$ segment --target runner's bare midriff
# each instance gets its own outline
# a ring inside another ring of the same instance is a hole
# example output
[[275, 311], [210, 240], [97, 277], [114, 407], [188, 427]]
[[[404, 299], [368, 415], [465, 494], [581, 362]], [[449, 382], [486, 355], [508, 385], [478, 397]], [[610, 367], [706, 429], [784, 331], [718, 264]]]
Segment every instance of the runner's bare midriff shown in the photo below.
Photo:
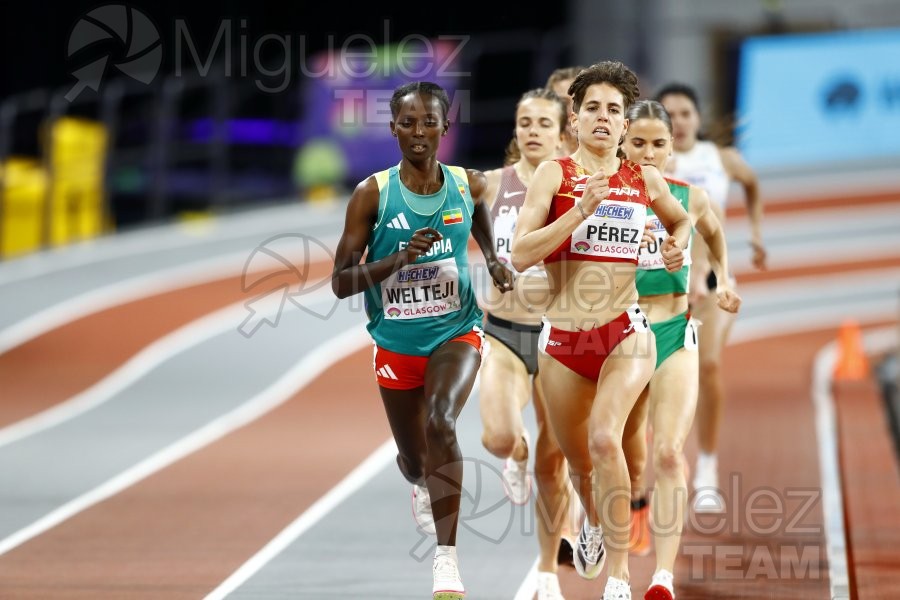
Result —
[[647, 316], [651, 323], [658, 323], [675, 317], [685, 312], [688, 308], [688, 300], [686, 294], [660, 294], [640, 297], [639, 304]]
[[568, 261], [564, 260], [546, 265], [546, 269], [550, 283], [552, 299], [546, 313], [547, 318], [554, 327], [570, 331], [591, 329], [602, 326], [619, 316], [638, 300], [635, 279], [636, 264], [622, 262]]
[[494, 316], [508, 321], [525, 325], [540, 326], [542, 317], [546, 311], [550, 298], [548, 279], [544, 273], [526, 273], [517, 277], [513, 291], [503, 294], [494, 286], [489, 287], [485, 295], [485, 304], [483, 308], [486, 312]]

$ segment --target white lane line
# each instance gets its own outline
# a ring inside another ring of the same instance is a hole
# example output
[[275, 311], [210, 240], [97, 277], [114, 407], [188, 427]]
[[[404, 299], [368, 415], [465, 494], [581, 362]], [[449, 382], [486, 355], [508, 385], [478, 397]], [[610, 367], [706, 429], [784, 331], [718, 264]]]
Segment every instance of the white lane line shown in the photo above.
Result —
[[[728, 346], [760, 340], [773, 336], [790, 335], [837, 326], [846, 314], [846, 309], [836, 313], [812, 313], [808, 309], [795, 316], [791, 316], [785, 323], [769, 314], [752, 319], [741, 320], [739, 316], [728, 342]], [[884, 321], [896, 317], [896, 305], [892, 303], [881, 310], [861, 313], [865, 318], [858, 319], [861, 324]], [[529, 572], [515, 596], [515, 600], [530, 599], [536, 594], [536, 562], [533, 572]], [[819, 440], [820, 465], [824, 464], [822, 457], [822, 433], [819, 428], [820, 415], [817, 406], [816, 415], [816, 423]], [[829, 500], [828, 494], [824, 492], [823, 509], [828, 508], [824, 505]], [[826, 477], [823, 471], [822, 480], [823, 491], [826, 487]], [[843, 528], [843, 513], [842, 509], [838, 517]], [[832, 558], [832, 550], [829, 546], [829, 561], [830, 569]], [[847, 597], [831, 596], [835, 600]], [[844, 568], [846, 571], [846, 557], [844, 553]], [[819, 367], [817, 358], [816, 369], [825, 367]], [[892, 328], [895, 336], [897, 331]], [[743, 323], [744, 327], [737, 327]], [[814, 383], [814, 397], [816, 387]]]
[[[838, 229], [842, 226], [847, 230], [863, 229], [874, 226], [882, 226], [900, 219], [900, 192], [894, 201], [870, 205], [854, 206], [851, 201], [841, 206], [819, 207], [806, 207], [784, 212], [777, 212], [764, 215], [763, 230], [766, 235], [787, 239], [798, 234], [798, 221], [807, 232], [829, 229]], [[746, 215], [727, 217], [726, 234], [739, 231], [742, 236], [749, 236], [750, 220]]]
[[[820, 208], [781, 214], [766, 215], [763, 221], [763, 236], [769, 256], [768, 262], [769, 270], [810, 267], [821, 264], [823, 256], [831, 256], [834, 252], [833, 241], [836, 237], [840, 239], [841, 247], [839, 260], [844, 261], [865, 261], [873, 256], [873, 248], [877, 248], [879, 258], [896, 257], [900, 251], [900, 243], [893, 231], [887, 229], [887, 224], [900, 221], [900, 193], [897, 202], [877, 206]], [[737, 271], [752, 271], [749, 220], [745, 218], [729, 218], [725, 227], [731, 268]], [[798, 224], [803, 226], [798, 232]]]
[[[849, 580], [846, 547], [845, 519], [840, 469], [835, 408], [831, 391], [832, 375], [837, 355], [837, 341], [832, 341], [818, 351], [814, 360], [811, 395], [815, 411], [815, 421], [822, 492], [822, 503], [831, 594], [832, 599], [841, 600], [850, 598]], [[896, 346], [898, 342], [896, 325], [864, 333], [863, 343], [867, 353], [874, 353]]]
[[119, 493], [155, 473], [259, 418], [282, 404], [316, 378], [339, 359], [371, 343], [368, 332], [361, 326], [355, 326], [324, 341], [269, 387], [240, 406], [184, 437], [102, 484], [63, 505], [36, 521], [0, 541], [0, 555], [4, 554], [96, 504]]
[[[783, 244], [767, 244], [767, 275], [777, 275], [778, 271], [793, 269], [810, 269], [823, 266], [823, 256], [830, 256], [834, 250], [833, 238], [824, 238], [820, 240], [804, 240]], [[877, 259], [897, 259], [900, 254], [900, 247], [894, 235], [873, 236], [868, 234], [856, 236], [840, 236], [840, 256], [827, 259], [829, 263], [839, 262], [858, 263], [871, 261], [873, 255], [873, 248], [878, 248]], [[743, 240], [728, 236], [729, 265], [731, 269], [739, 274], [738, 281], [742, 281], [739, 275], [760, 273], [751, 264], [752, 250], [749, 245], [749, 237]]]
[[[123, 304], [147, 297], [240, 275], [250, 253], [245, 251], [156, 271], [98, 288], [46, 308], [0, 331], [0, 355], [49, 331], [86, 316]], [[325, 250], [312, 245], [307, 256], [284, 256], [288, 259], [307, 260], [312, 263], [332, 258]], [[248, 273], [267, 268], [267, 263], [259, 262], [253, 264]]]
[[[63, 402], [29, 417], [0, 429], [0, 448], [70, 420], [112, 399], [118, 394], [171, 358], [201, 343], [230, 329], [236, 330], [248, 314], [246, 302], [237, 302], [191, 322], [155, 341], [118, 368], [87, 389]], [[297, 310], [293, 303], [279, 304], [276, 297], [266, 305], [253, 306], [262, 310], [256, 317], [279, 316], [279, 310]], [[331, 289], [320, 289], [303, 296], [304, 302], [310, 305], [322, 302], [335, 301]]]
[[773, 334], [785, 335], [838, 326], [851, 313], [862, 324], [872, 324], [897, 318], [897, 300], [891, 297], [869, 298], [862, 295], [852, 303], [834, 303], [820, 307], [803, 306], [784, 307], [780, 310], [776, 309], [737, 319], [731, 334], [732, 344], [763, 338]]
[[[304, 533], [325, 517], [390, 463], [398, 451], [392, 437], [381, 446], [359, 465], [343, 480], [297, 518], [204, 598], [204, 600], [216, 600], [224, 598], [242, 585], [286, 549]], [[478, 372], [469, 397], [476, 395], [480, 387], [480, 371]]]
[[[900, 177], [896, 164], [873, 165], [857, 174], [841, 170], [809, 169], [801, 173], [760, 172], [761, 197], [765, 199], [765, 204], [777, 204], [781, 202], [796, 202], [799, 194], [800, 199], [824, 197], [829, 198], [843, 196], [850, 198], [862, 194], [898, 193], [897, 182]], [[741, 205], [744, 200], [736, 183], [731, 189], [734, 196], [728, 200]]]
[[743, 284], [738, 283], [740, 293], [743, 299], [743, 307], [759, 310], [765, 309], [777, 312], [779, 306], [788, 303], [806, 303], [811, 307], [833, 300], [849, 299], [851, 295], [888, 298], [895, 302], [900, 284], [900, 267], [887, 268], [796, 277]]
[[302, 223], [305, 229], [319, 226], [340, 225], [344, 214], [342, 202], [332, 207], [300, 207], [264, 209], [194, 224], [186, 223], [148, 228], [143, 230], [106, 236], [68, 246], [48, 250], [0, 263], [0, 286], [98, 262], [113, 260], [187, 247], [231, 241], [247, 237], [276, 235], [279, 231], [288, 232], [283, 227], [285, 223]]
[[323, 518], [345, 500], [361, 488], [391, 462], [397, 453], [397, 446], [392, 438], [385, 442], [342, 480], [283, 530], [215, 589], [205, 597], [205, 600], [221, 600], [234, 591], [288, 547], [300, 536]]
[[525, 577], [522, 583], [514, 596], [514, 600], [533, 600], [537, 590], [537, 571], [540, 558], [538, 557], [534, 562]]
[[[90, 291], [42, 310], [0, 331], [0, 354], [5, 352], [53, 329], [90, 314], [127, 302], [145, 297], [215, 280], [238, 274], [248, 256], [248, 252], [238, 252], [221, 257], [202, 260], [186, 265], [163, 269]], [[772, 266], [780, 269], [809, 266], [821, 260], [821, 253], [804, 246], [804, 256], [794, 253], [786, 257], [772, 256]], [[732, 262], [737, 266], [749, 262], [749, 253], [740, 245], [735, 250]], [[314, 243], [309, 249], [311, 253], [307, 260], [323, 260], [330, 257]], [[860, 247], [867, 257], [871, 251], [871, 238]], [[337, 240], [329, 238], [322, 243], [331, 248]], [[739, 254], [746, 255], [744, 262], [737, 259]], [[262, 262], [253, 264], [262, 268]], [[305, 257], [297, 256], [300, 261]]]
[[201, 261], [142, 275], [92, 290], [46, 308], [0, 331], [0, 354], [54, 329], [93, 313], [152, 295], [222, 278], [239, 273], [242, 255], [233, 255]]
[[837, 352], [837, 344], [833, 341], [817, 352], [814, 362], [811, 390], [815, 414], [815, 423], [822, 494], [822, 505], [831, 596], [833, 600], [849, 599], [849, 581], [846, 548], [846, 538], [843, 524], [844, 512], [841, 490], [841, 480], [837, 446], [836, 421], [832, 396], [829, 388]]

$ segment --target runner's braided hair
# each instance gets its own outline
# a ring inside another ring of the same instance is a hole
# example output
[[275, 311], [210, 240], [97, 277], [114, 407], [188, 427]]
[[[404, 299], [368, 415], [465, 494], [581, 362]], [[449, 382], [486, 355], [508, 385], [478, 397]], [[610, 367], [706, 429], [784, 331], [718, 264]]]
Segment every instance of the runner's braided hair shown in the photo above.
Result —
[[425, 81], [419, 81], [417, 82], [411, 82], [397, 87], [394, 91], [389, 104], [393, 118], [396, 118], [399, 113], [403, 98], [409, 94], [414, 93], [422, 95], [428, 95], [439, 100], [445, 121], [449, 115], [450, 101], [447, 92], [440, 86], [434, 83]]

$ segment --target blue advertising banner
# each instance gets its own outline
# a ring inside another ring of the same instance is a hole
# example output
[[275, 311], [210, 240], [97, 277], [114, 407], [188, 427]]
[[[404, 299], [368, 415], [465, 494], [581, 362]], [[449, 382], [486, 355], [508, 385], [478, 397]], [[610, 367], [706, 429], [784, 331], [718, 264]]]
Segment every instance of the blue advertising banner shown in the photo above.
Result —
[[900, 29], [758, 37], [749, 39], [742, 45], [737, 100], [738, 124], [738, 146], [751, 165], [756, 169], [770, 170], [889, 160], [895, 157], [900, 161]]

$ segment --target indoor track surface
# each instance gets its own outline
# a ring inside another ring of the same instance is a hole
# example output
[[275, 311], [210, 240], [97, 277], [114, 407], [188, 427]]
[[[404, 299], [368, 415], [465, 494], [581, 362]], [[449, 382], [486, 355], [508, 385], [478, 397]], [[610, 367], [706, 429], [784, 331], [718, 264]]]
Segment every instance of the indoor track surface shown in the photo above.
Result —
[[[343, 223], [344, 202], [327, 205], [293, 205], [126, 233], [85, 244], [0, 263], [0, 599], [150, 599], [428, 598], [434, 540], [417, 532], [411, 512], [410, 487], [397, 471], [393, 444], [372, 373], [372, 349], [360, 297], [337, 301], [330, 289], [331, 255]], [[900, 190], [886, 186], [822, 185], [820, 190], [798, 179], [769, 183], [764, 231], [771, 264], [765, 273], [751, 270], [745, 213], [731, 210], [727, 232], [743, 307], [724, 358], [728, 397], [719, 462], [728, 511], [720, 516], [691, 515], [675, 574], [679, 600], [706, 598], [832, 598], [826, 507], [831, 489], [822, 481], [822, 455], [812, 395], [814, 360], [847, 319], [855, 319], [865, 331], [897, 325], [900, 284]], [[477, 387], [459, 420], [459, 440], [467, 464], [458, 545], [462, 577], [471, 600], [531, 598], [537, 549], [533, 503], [513, 507], [502, 492], [499, 461], [482, 449]], [[606, 576], [584, 582], [568, 567], [559, 570], [567, 599], [599, 598]], [[654, 568], [654, 555], [630, 560], [634, 597], [642, 597]], [[691, 466], [697, 450], [693, 436], [686, 452]], [[529, 405], [525, 419], [535, 437], [534, 418]]]

